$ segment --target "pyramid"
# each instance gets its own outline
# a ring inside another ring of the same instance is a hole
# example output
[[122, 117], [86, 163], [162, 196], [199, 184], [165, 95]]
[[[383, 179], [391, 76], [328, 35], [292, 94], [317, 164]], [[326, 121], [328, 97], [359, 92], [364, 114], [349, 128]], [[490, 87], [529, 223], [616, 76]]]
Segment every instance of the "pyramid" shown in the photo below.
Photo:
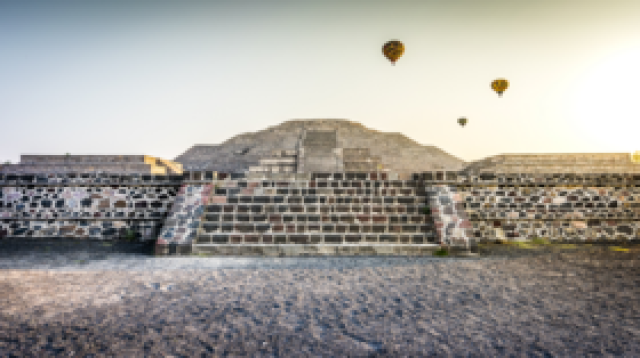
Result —
[[240, 134], [218, 145], [195, 145], [173, 160], [182, 164], [185, 170], [209, 170], [221, 172], [268, 171], [278, 168], [282, 171], [291, 171], [300, 173], [311, 172], [369, 171], [383, 170], [398, 173], [409, 173], [436, 170], [461, 170], [467, 164], [460, 159], [434, 146], [422, 145], [400, 133], [387, 133], [370, 129], [357, 122], [340, 119], [313, 119], [311, 120], [292, 120], [257, 132]]

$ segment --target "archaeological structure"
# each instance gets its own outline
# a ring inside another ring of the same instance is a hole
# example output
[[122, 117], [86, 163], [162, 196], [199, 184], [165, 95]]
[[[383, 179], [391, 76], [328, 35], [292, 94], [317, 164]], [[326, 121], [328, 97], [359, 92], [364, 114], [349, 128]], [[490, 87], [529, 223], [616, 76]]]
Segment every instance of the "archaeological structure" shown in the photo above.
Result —
[[105, 240], [128, 237], [155, 241], [157, 254], [278, 255], [429, 254], [444, 244], [454, 251], [474, 252], [480, 242], [499, 240], [528, 240], [539, 237], [571, 242], [626, 241], [639, 239], [638, 213], [640, 208], [640, 167], [628, 153], [570, 154], [528, 154], [498, 155], [468, 164], [436, 147], [421, 145], [401, 134], [379, 132], [347, 120], [292, 120], [258, 132], [241, 134], [218, 145], [195, 145], [172, 161], [141, 155], [22, 155], [20, 163], [0, 166], [0, 238], [69, 238]]

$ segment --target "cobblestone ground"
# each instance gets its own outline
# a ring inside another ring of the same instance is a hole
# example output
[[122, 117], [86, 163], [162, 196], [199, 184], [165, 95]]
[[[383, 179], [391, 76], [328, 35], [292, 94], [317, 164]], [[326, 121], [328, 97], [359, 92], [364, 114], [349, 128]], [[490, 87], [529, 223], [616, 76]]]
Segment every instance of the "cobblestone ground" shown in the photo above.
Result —
[[56, 271], [3, 269], [0, 274], [0, 356], [17, 357], [77, 356], [82, 357], [116, 356], [120, 357], [281, 356], [459, 356], [470, 357], [503, 356], [545, 357], [560, 356], [640, 356], [640, 248], [636, 246], [625, 252], [606, 247], [518, 249], [511, 246], [489, 245], [479, 249], [485, 260], [443, 258], [435, 261], [389, 267], [251, 269], [155, 270], [150, 272], [110, 271]]

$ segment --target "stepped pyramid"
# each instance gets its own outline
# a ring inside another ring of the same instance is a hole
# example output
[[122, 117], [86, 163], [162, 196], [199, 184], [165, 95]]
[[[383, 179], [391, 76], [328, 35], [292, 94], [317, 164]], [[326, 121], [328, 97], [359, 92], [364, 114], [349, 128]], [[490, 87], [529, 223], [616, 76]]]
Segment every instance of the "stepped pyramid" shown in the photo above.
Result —
[[[447, 219], [448, 211], [436, 205], [432, 217], [425, 182], [414, 173], [433, 171], [458, 171], [465, 167], [465, 162], [433, 146], [423, 146], [399, 133], [384, 133], [369, 129], [358, 123], [336, 119], [294, 120], [257, 132], [241, 134], [218, 145], [196, 145], [174, 160], [182, 164], [187, 173], [172, 213], [168, 218], [158, 240], [157, 253], [173, 253], [188, 252], [235, 255], [376, 254], [422, 254], [431, 252], [439, 247], [439, 243], [455, 244], [466, 249], [470, 241], [460, 232], [452, 229], [461, 218]], [[453, 196], [453, 192], [443, 191], [438, 197]], [[201, 172], [209, 172], [210, 179], [204, 180]]]
[[195, 145], [174, 160], [181, 163], [186, 171], [201, 170], [210, 170], [220, 172], [266, 171], [295, 172], [299, 173], [310, 172], [377, 171], [383, 170], [398, 173], [411, 173], [434, 170], [449, 170], [454, 171], [462, 169], [466, 163], [436, 147], [421, 145], [399, 133], [386, 133], [369, 129], [358, 123], [340, 119], [317, 119], [313, 120], [293, 120], [253, 133], [245, 133], [232, 138], [219, 145]]

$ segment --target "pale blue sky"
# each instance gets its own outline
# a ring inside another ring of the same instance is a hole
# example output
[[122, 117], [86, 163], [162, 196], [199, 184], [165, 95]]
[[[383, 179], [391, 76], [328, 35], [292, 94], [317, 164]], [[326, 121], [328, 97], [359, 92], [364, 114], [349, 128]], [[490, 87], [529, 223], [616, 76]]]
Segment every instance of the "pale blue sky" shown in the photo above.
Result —
[[[18, 161], [21, 154], [144, 154], [173, 159], [194, 144], [217, 144], [243, 132], [260, 130], [293, 119], [340, 118], [352, 120], [379, 131], [400, 132], [422, 144], [435, 145], [467, 162], [502, 153], [623, 152], [639, 151], [640, 105], [637, 87], [640, 82], [640, 1], [601, 0], [495, 1], [246, 1], [178, 2], [171, 6], [149, 1], [130, 6], [124, 0], [80, 5], [49, 5], [28, 1], [0, 1], [0, 161]], [[393, 38], [405, 42], [405, 55], [393, 67], [381, 54], [382, 45]], [[490, 88], [491, 80], [504, 76], [512, 84], [501, 99]], [[463, 129], [456, 122], [462, 115], [470, 120]]]

